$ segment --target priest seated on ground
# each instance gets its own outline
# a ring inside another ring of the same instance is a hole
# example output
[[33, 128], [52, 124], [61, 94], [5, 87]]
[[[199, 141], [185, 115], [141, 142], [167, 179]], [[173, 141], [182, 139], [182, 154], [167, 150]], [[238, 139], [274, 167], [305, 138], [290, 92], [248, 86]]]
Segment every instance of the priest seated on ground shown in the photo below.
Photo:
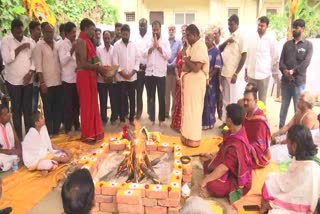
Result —
[[31, 120], [32, 120], [32, 128], [30, 128], [22, 143], [22, 150], [24, 163], [26, 167], [30, 170], [40, 170], [44, 172], [50, 171], [58, 167], [58, 163], [65, 163], [69, 161], [70, 157], [67, 151], [61, 150], [57, 150], [57, 148], [53, 147], [49, 136], [47, 128], [45, 125], [45, 120], [43, 114], [37, 111], [33, 113]]
[[19, 157], [21, 157], [21, 143], [14, 130], [10, 122], [10, 115], [9, 110], [7, 106], [3, 104], [0, 104], [0, 167], [2, 171], [5, 171], [10, 170], [15, 161], [17, 164], [19, 161]]
[[242, 125], [243, 121], [243, 108], [237, 104], [231, 104], [226, 107], [227, 116], [226, 123], [229, 129], [225, 136], [218, 152], [215, 157], [211, 157], [211, 155], [205, 154], [201, 154], [201, 158], [204, 163], [203, 165], [205, 177], [201, 183], [201, 195], [205, 197], [210, 195], [216, 197], [228, 197], [231, 203], [239, 199], [250, 190], [252, 182], [252, 160], [250, 152], [251, 146], [248, 141], [245, 129]]
[[244, 93], [243, 103], [245, 111], [245, 116], [244, 120], [243, 125], [246, 131], [249, 142], [252, 147], [251, 153], [253, 158], [253, 167], [254, 169], [258, 168], [262, 168], [268, 165], [271, 156], [269, 147], [271, 140], [271, 134], [266, 115], [262, 110], [258, 108], [257, 103], [257, 88], [253, 86], [251, 89], [246, 89]]
[[287, 124], [277, 132], [273, 134], [272, 139], [273, 137], [273, 143], [280, 145], [271, 146], [271, 155], [272, 155], [271, 159], [280, 162], [285, 162], [291, 159], [289, 155], [288, 151], [285, 140], [287, 131], [293, 126], [299, 124], [304, 126], [311, 130], [317, 130], [319, 127], [319, 122], [317, 119], [317, 114], [313, 110], [313, 102], [314, 100], [312, 96], [309, 92], [305, 91], [300, 96], [297, 103], [297, 107], [298, 109], [296, 113], [293, 117], [288, 124]]
[[306, 127], [302, 125], [294, 125], [289, 128], [286, 140], [289, 153], [293, 158], [292, 162], [289, 165], [287, 172], [283, 173], [270, 173], [266, 179], [262, 191], [262, 196], [261, 213], [313, 213], [316, 209], [320, 193], [320, 162], [315, 156], [317, 153], [317, 147], [313, 142], [312, 136], [310, 130]]
[[92, 177], [90, 173], [87, 169], [78, 169], [69, 175], [64, 183], [62, 187], [61, 194], [63, 205], [64, 210], [65, 214], [89, 214], [94, 205], [94, 198], [95, 194], [94, 185]]

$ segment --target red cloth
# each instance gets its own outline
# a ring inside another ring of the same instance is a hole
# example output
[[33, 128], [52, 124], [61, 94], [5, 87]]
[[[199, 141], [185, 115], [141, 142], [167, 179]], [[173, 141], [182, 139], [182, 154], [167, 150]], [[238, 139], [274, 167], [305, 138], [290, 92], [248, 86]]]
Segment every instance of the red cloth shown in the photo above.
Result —
[[[97, 75], [96, 71], [92, 70], [82, 70], [77, 70], [77, 88], [79, 97], [80, 105], [81, 129], [81, 139], [84, 141], [95, 141], [100, 140], [104, 137], [104, 133], [100, 116], [98, 101], [97, 82]], [[94, 64], [98, 62], [96, 52], [93, 45], [91, 41], [85, 34], [81, 32], [79, 38], [83, 39], [86, 43], [87, 49], [87, 59], [90, 63]]]
[[227, 165], [228, 172], [218, 179], [207, 183], [207, 188], [208, 192], [213, 196], [218, 197], [228, 197], [231, 192], [240, 188], [243, 190], [243, 196], [251, 189], [252, 181], [252, 162], [250, 152], [250, 145], [247, 138], [246, 133], [243, 127], [238, 133], [234, 134], [227, 133], [221, 146], [217, 155], [213, 161], [209, 160], [204, 163], [204, 174], [208, 174], [212, 172], [217, 167], [221, 164]]
[[268, 125], [267, 119], [263, 111], [259, 109], [257, 109], [251, 117], [246, 116], [243, 124], [246, 130], [249, 142], [252, 145], [253, 169], [265, 167], [267, 165], [268, 165], [271, 157], [269, 145], [271, 140], [271, 134], [270, 129]]
[[[172, 121], [170, 127], [179, 131], [180, 131], [181, 127], [181, 119], [182, 115], [181, 108], [181, 81], [179, 80], [177, 80], [176, 85], [175, 100], [174, 111], [172, 117]], [[178, 73], [179, 78], [181, 78], [182, 69], [183, 63], [182, 54], [180, 50], [177, 55], [176, 62]]]

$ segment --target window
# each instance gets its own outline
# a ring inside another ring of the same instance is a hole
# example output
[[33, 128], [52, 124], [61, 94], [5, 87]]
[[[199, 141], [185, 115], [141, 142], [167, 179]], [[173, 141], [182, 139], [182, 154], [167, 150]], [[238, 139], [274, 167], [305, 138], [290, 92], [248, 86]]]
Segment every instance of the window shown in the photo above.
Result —
[[228, 17], [233, 16], [231, 15], [235, 15], [239, 16], [239, 9], [237, 8], [228, 8]]
[[175, 23], [176, 25], [180, 25], [187, 24], [187, 25], [192, 24], [195, 22], [195, 13], [190, 13], [190, 12], [188, 13], [175, 13]]
[[127, 12], [125, 13], [126, 21], [127, 22], [134, 22], [135, 20], [135, 12]]
[[269, 14], [274, 15], [278, 13], [278, 10], [274, 8], [269, 8], [267, 9], [266, 10], [266, 14], [269, 15]]
[[164, 16], [163, 11], [153, 11], [149, 13], [150, 24], [151, 23], [155, 21], [158, 21], [162, 24], [164, 24]]

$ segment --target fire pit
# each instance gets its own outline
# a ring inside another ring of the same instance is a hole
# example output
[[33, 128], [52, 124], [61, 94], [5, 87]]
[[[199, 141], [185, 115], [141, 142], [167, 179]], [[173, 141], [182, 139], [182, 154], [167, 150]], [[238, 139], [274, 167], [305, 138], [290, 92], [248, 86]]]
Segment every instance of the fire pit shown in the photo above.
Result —
[[[140, 214], [158, 213], [163, 214], [168, 213], [172, 214], [179, 213], [182, 181], [187, 182], [191, 182], [191, 170], [185, 170], [183, 165], [180, 160], [182, 154], [180, 145], [176, 145], [169, 142], [160, 142], [160, 133], [148, 133], [144, 128], [131, 134], [128, 130], [124, 130], [120, 138], [112, 138], [107, 142], [102, 143], [100, 148], [88, 155], [82, 157], [79, 162], [80, 167], [89, 169], [95, 182], [95, 206], [93, 210], [93, 214], [104, 213], [135, 213]], [[168, 173], [165, 176], [160, 172], [166, 168]]]

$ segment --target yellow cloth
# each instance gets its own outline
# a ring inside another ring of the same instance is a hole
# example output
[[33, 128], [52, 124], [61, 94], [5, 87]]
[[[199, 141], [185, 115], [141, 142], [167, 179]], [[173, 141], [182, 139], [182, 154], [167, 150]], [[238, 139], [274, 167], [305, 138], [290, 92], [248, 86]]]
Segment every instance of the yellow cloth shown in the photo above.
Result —
[[[0, 208], [10, 206], [14, 208], [12, 214], [24, 214], [42, 200], [53, 188], [57, 186], [58, 182], [63, 178], [65, 170], [67, 169], [67, 164], [59, 166], [57, 169], [51, 172], [45, 177], [38, 171], [32, 172], [28, 171], [26, 167], [23, 167], [16, 172], [3, 178], [3, 196], [0, 202]], [[52, 143], [58, 146], [59, 148], [69, 150], [72, 155], [77, 155], [82, 154], [92, 149], [97, 148], [101, 144], [91, 145], [85, 144], [79, 141], [75, 141], [67, 142], [67, 135], [62, 135], [52, 140]], [[217, 151], [219, 142], [223, 139], [220, 137], [210, 138], [202, 139], [200, 147], [194, 149], [182, 146], [182, 153], [185, 155], [191, 155], [210, 151], [211, 152]], [[161, 142], [170, 142], [177, 145], [181, 145], [179, 137], [176, 137], [161, 135]], [[105, 134], [105, 141], [107, 142], [110, 137], [119, 136], [116, 134]], [[216, 206], [213, 206], [213, 209], [220, 209]]]
[[182, 96], [181, 94], [182, 102], [182, 107], [181, 134], [186, 138], [194, 141], [198, 141], [201, 139], [202, 127], [202, 115], [204, 104], [204, 99], [206, 88], [206, 80], [208, 76], [209, 66], [209, 61], [207, 49], [203, 41], [199, 39], [192, 47], [189, 47], [188, 56], [190, 56], [190, 60], [193, 62], [199, 62], [204, 64], [201, 70], [197, 73], [193, 72], [183, 73], [182, 80]]
[[264, 168], [260, 169], [253, 170], [252, 177], [252, 187], [250, 191], [243, 197], [239, 200], [235, 202], [232, 206], [238, 210], [238, 213], [245, 214], [245, 213], [252, 214], [258, 213], [260, 212], [256, 212], [250, 211], [252, 212], [247, 212], [243, 210], [243, 205], [256, 205], [260, 206], [261, 202], [261, 190], [265, 180], [266, 176], [271, 172], [277, 172], [279, 171], [279, 167], [276, 163], [272, 162]]

